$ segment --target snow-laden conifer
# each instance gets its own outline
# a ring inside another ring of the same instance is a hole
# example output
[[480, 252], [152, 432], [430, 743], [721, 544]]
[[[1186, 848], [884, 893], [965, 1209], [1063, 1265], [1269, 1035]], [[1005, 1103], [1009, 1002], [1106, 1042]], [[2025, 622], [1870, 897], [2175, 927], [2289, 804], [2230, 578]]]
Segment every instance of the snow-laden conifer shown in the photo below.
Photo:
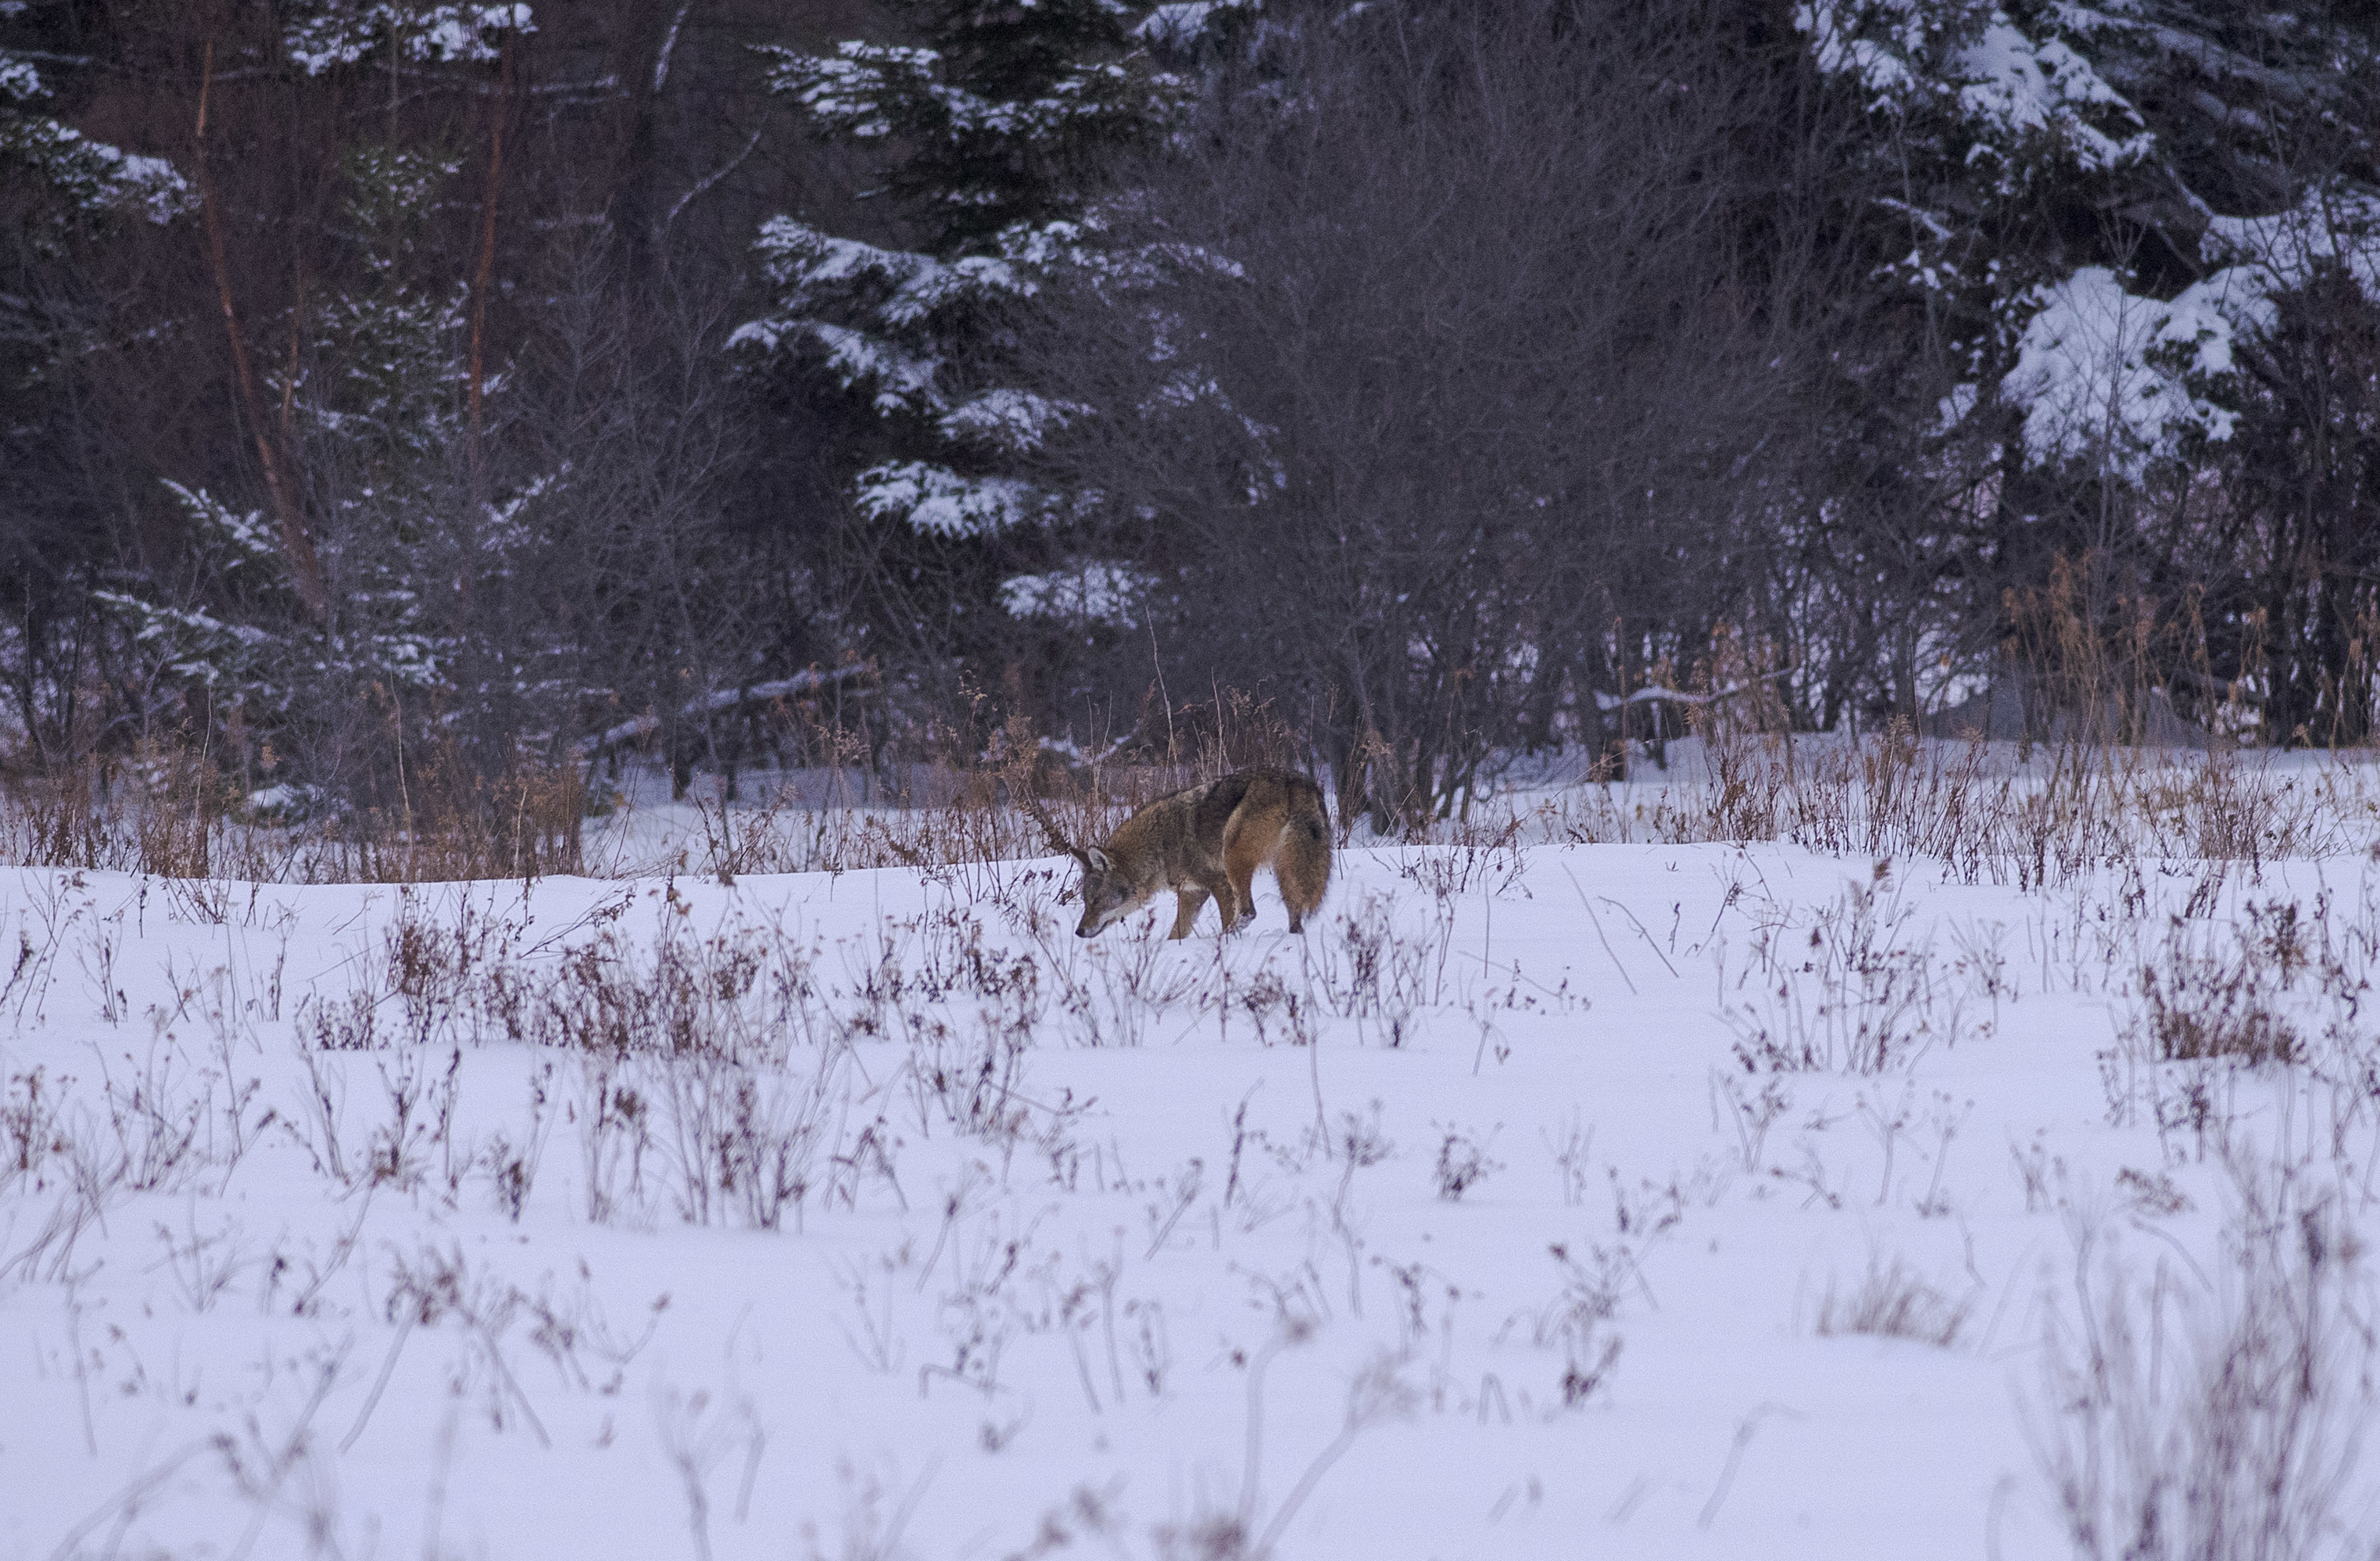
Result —
[[1989, 0], [1800, 0], [1793, 17], [1820, 70], [1864, 93], [1874, 135], [1864, 152], [1893, 169], [1886, 218], [1907, 242], [1887, 274], [1925, 299], [1970, 369], [1972, 384], [1946, 409], [1949, 423], [2013, 410], [2026, 457], [2046, 464], [2081, 460], [2127, 482], [2190, 444], [2228, 440], [2245, 388], [2234, 374], [2234, 344], [2272, 325], [2280, 298], [2306, 286], [2324, 264], [2344, 265], [2370, 298], [2375, 195], [2315, 170], [2292, 174], [2284, 148], [2335, 116], [2374, 40], [2348, 23], [2281, 13], [2226, 16], [2154, 0], [2115, 5], [1993, 3]]
[[[773, 50], [771, 85], [797, 102], [822, 137], [888, 154], [872, 194], [887, 196], [921, 239], [917, 250], [884, 248], [782, 215], [766, 224], [759, 241], [777, 306], [734, 338], [843, 387], [882, 421], [894, 452], [852, 480], [856, 508], [871, 520], [945, 542], [980, 541], [1038, 526], [1054, 529], [1083, 512], [1084, 502], [1033, 482], [1029, 459], [1051, 431], [1087, 411], [1011, 384], [1014, 337], [1043, 289], [1104, 276], [1132, 262], [1111, 251], [1099, 202], [1102, 167], [1118, 152], [1155, 142], [1187, 112], [1193, 83], [1161, 67], [1146, 30], [1148, 8], [1108, 0], [1057, 0], [1024, 6], [987, 0], [920, 0], [909, 6], [917, 43], [846, 41], [828, 55]], [[1038, 572], [992, 597], [1015, 616], [1062, 617], [1085, 593], [1042, 590]], [[1174, 6], [1168, 24], [1188, 38], [1205, 20]], [[1102, 564], [1100, 579], [1128, 577]]]
[[186, 208], [188, 201], [188, 184], [166, 159], [133, 153], [88, 136], [39, 109], [49, 94], [34, 61], [0, 50], [0, 161], [28, 167], [73, 212], [90, 217], [133, 212], [153, 222], [167, 222]]

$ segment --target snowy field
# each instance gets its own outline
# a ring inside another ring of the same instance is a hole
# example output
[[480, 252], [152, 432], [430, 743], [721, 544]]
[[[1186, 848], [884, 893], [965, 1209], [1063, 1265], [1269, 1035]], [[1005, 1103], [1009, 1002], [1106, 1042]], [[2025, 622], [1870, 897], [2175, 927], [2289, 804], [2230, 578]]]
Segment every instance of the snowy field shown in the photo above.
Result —
[[[2380, 866], [2344, 826], [2324, 854], [2259, 861], [2146, 858], [2040, 880], [2007, 864], [1722, 843], [1342, 848], [1323, 914], [1293, 939], [1266, 881], [1252, 932], [1162, 943], [1171, 897], [1096, 942], [1076, 941], [1062, 860], [827, 873], [283, 888], [12, 867], [0, 878], [0, 1556], [1244, 1557], [2017, 1557], [2070, 1555], [2091, 1520], [2106, 1555], [2315, 1555], [2379, 1532], [2360, 1445], [2373, 1360], [2364, 1270], [2380, 1140]], [[2168, 1548], [2125, 1551], [2152, 1508]]]

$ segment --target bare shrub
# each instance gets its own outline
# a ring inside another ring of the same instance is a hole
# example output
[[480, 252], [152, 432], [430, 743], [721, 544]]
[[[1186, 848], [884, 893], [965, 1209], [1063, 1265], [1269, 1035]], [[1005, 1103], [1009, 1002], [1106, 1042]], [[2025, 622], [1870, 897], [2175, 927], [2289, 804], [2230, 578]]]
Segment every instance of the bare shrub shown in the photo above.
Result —
[[1438, 1006], [1445, 992], [1446, 968], [1453, 942], [1453, 900], [1433, 897], [1429, 923], [1417, 933], [1399, 926], [1394, 896], [1367, 893], [1354, 906], [1333, 918], [1333, 937], [1307, 941], [1308, 970], [1318, 993], [1334, 1014], [1376, 1025], [1387, 1045], [1400, 1045], [1415, 1010]]
[[963, 1037], [943, 1022], [913, 1016], [906, 1081], [922, 1131], [929, 1132], [937, 1120], [961, 1134], [1011, 1141], [1024, 1130], [1035, 1113], [1020, 1097], [1028, 1031], [985, 1014], [974, 1038]]
[[1449, 1202], [1459, 1201], [1469, 1189], [1503, 1167], [1502, 1163], [1490, 1158], [1484, 1144], [1464, 1130], [1439, 1125], [1441, 1136], [1434, 1167], [1434, 1180], [1439, 1198]]
[[308, 1037], [314, 1051], [367, 1052], [379, 1048], [378, 1000], [370, 991], [358, 988], [336, 1000], [310, 994], [300, 1003], [298, 1017], [300, 1033]]
[[237, 1226], [228, 1220], [212, 1235], [200, 1235], [197, 1226], [195, 1202], [186, 1210], [184, 1230], [178, 1237], [170, 1226], [159, 1221], [152, 1227], [165, 1252], [163, 1262], [182, 1300], [194, 1312], [205, 1313], [250, 1262], [237, 1240]]
[[591, 940], [568, 952], [540, 976], [526, 978], [504, 962], [487, 965], [470, 995], [471, 1015], [484, 1030], [529, 1043], [615, 1057], [636, 1055], [708, 1055], [745, 1061], [781, 1057], [792, 1041], [814, 1038], [820, 1005], [810, 973], [813, 950], [790, 938], [744, 927], [699, 937], [687, 930], [685, 901], [671, 884], [658, 913], [657, 934], [648, 945], [622, 935], [610, 918]]
[[2223, 960], [2169, 947], [2164, 970], [2143, 966], [2140, 977], [2144, 1013], [2139, 1020], [2155, 1060], [2170, 1062], [2226, 1058], [2254, 1066], [2299, 1061], [2304, 1049], [2296, 1031], [2277, 1006], [2271, 979], [2252, 959]]
[[1739, 1064], [1748, 1073], [1843, 1069], [1869, 1075], [1907, 1065], [1930, 1040], [1956, 1033], [1957, 1007], [1941, 994], [1928, 948], [1909, 939], [1913, 913], [1892, 889], [1887, 862], [1878, 861], [1871, 884], [1851, 884], [1837, 902], [1815, 912], [1806, 933], [1791, 926], [1762, 931], [1754, 944], [1761, 998], [1724, 1011], [1738, 1035], [1734, 1049]]
[[123, 860], [123, 845], [110, 827], [95, 791], [96, 771], [86, 765], [36, 784], [10, 787], [0, 818], [6, 825], [0, 851], [12, 865], [105, 870], [116, 869]]
[[387, 1319], [407, 1332], [416, 1326], [435, 1327], [452, 1319], [467, 1342], [464, 1362], [449, 1387], [456, 1397], [477, 1397], [492, 1428], [502, 1432], [516, 1421], [526, 1424], [542, 1445], [552, 1445], [546, 1429], [514, 1372], [504, 1348], [505, 1334], [530, 1308], [530, 1297], [483, 1265], [475, 1268], [456, 1243], [443, 1251], [426, 1243], [414, 1254], [393, 1253], [385, 1310]]
[[1253, 1025], [1258, 1045], [1273, 1045], [1276, 1032], [1282, 1043], [1295, 1047], [1315, 1044], [1320, 1002], [1309, 980], [1293, 983], [1269, 959], [1234, 987], [1228, 975], [1214, 995], [1222, 1011], [1221, 1021], [1228, 1026], [1236, 1012]]
[[641, 1213], [647, 1201], [643, 1168], [648, 1155], [655, 1151], [650, 1104], [634, 1079], [621, 1077], [625, 1070], [614, 1065], [591, 1061], [582, 1068], [575, 1114], [579, 1128], [586, 1218], [598, 1225]]
[[[292, 820], [285, 799], [267, 792], [248, 799], [200, 749], [161, 743], [140, 748], [127, 760], [97, 757], [0, 792], [0, 860], [13, 864], [138, 872], [175, 881], [416, 883], [516, 878], [578, 870], [585, 798], [577, 765], [518, 766], [506, 774], [486, 777], [455, 753], [441, 750], [419, 758], [398, 806], [356, 811], [321, 800], [314, 816]], [[219, 908], [184, 896], [196, 918], [220, 921]]]
[[662, 1200], [685, 1223], [778, 1230], [791, 1218], [797, 1226], [809, 1200], [834, 1178], [826, 1163], [834, 1150], [831, 1129], [843, 1096], [842, 1053], [824, 1053], [808, 1077], [791, 1076], [773, 1064], [750, 1065], [724, 1055], [698, 1053], [590, 1057], [576, 1079], [574, 1115], [578, 1128], [586, 1217], [594, 1223], [643, 1222]]
[[60, 1116], [64, 1091], [70, 1080], [50, 1081], [43, 1067], [36, 1066], [29, 1072], [11, 1076], [6, 1092], [0, 1094], [0, 1190], [5, 1190], [20, 1179], [36, 1178], [52, 1158], [65, 1156], [71, 1148]]
[[455, 1165], [454, 1116], [459, 1091], [460, 1049], [452, 1051], [442, 1072], [423, 1048], [400, 1049], [374, 1059], [387, 1105], [387, 1116], [374, 1126], [367, 1143], [366, 1177], [373, 1184], [410, 1189], [429, 1178], [433, 1151], [444, 1154], [449, 1187], [459, 1181], [459, 1168]]
[[1047, 945], [1057, 1006], [1069, 1017], [1072, 1043], [1088, 1047], [1137, 1047], [1145, 1043], [1153, 1025], [1176, 1005], [1202, 990], [1204, 972], [1188, 966], [1171, 951], [1178, 947], [1165, 939], [1108, 938], [1086, 945], [1070, 939]]
[[501, 1006], [506, 973], [502, 969], [512, 961], [516, 939], [527, 924], [498, 917], [469, 888], [427, 894], [407, 884], [399, 888], [396, 915], [383, 931], [378, 968], [369, 972], [365, 982], [395, 998], [404, 1016], [406, 1035], [415, 1045], [450, 1039], [477, 1038], [474, 1008]]
[[2095, 1228], [2078, 1223], [2073, 1325], [2052, 1325], [2046, 1390], [2050, 1419], [2033, 1427], [2037, 1456], [2052, 1488], [2075, 1555], [2092, 1561], [2176, 1561], [2239, 1557], [2287, 1561], [2354, 1551], [2344, 1538], [2346, 1484], [2358, 1467], [2362, 1424], [2370, 1406], [2374, 1346], [2353, 1224], [2334, 1192], [2314, 1187], [2307, 1171], [2228, 1158], [2235, 1201], [2224, 1234], [2228, 1264], [2203, 1292], [2160, 1262], [2146, 1285], [2101, 1250]]
[[1714, 1069], [1712, 1076], [1712, 1101], [1714, 1115], [1718, 1116], [1721, 1096], [1726, 1104], [1725, 1118], [1735, 1133], [1741, 1167], [1745, 1173], [1757, 1174], [1761, 1169], [1767, 1138], [1776, 1123], [1791, 1110], [1793, 1102], [1773, 1076], [1764, 1079], [1756, 1091], [1733, 1073]]
[[2118, 1172], [2115, 1182], [2127, 1206], [2140, 1213], [2154, 1217], [2166, 1217], [2190, 1212], [2194, 1204], [2174, 1183], [2170, 1177], [2162, 1172], [2147, 1172], [2125, 1166]]
[[133, 1191], [176, 1190], [206, 1167], [208, 1157], [199, 1143], [201, 1132], [210, 1125], [212, 1080], [176, 1079], [170, 1052], [152, 1054], [148, 1066], [128, 1079], [104, 1079], [103, 1097], [125, 1185]]
[[1972, 1298], [1952, 1299], [1911, 1272], [1897, 1257], [1887, 1264], [1871, 1261], [1860, 1284], [1846, 1295], [1830, 1284], [1817, 1312], [1815, 1331], [1822, 1336], [1858, 1335], [1906, 1339], [1945, 1348], [1953, 1348], [1972, 1309]]
[[123, 762], [103, 764], [96, 759], [11, 786], [0, 797], [0, 860], [22, 865], [140, 872], [173, 878], [210, 877], [230, 810], [221, 779], [201, 753], [177, 747], [142, 747]]
[[1813, 735], [1697, 725], [1704, 767], [1659, 787], [1584, 784], [1541, 805], [1548, 835], [1579, 843], [1648, 841], [1677, 844], [1778, 838], [1829, 855], [1940, 860], [1959, 880], [2047, 888], [2116, 863], [2145, 857], [2264, 861], [2333, 853], [2362, 836], [2362, 782], [2345, 762], [2312, 771], [2283, 770], [2266, 754], [2123, 746], [2077, 729], [2056, 740], [2026, 745], [1924, 738], [1903, 721], [1872, 736]]
[[58, 1190], [55, 1203], [30, 1238], [21, 1237], [13, 1220], [0, 1230], [0, 1285], [11, 1280], [57, 1284], [77, 1282], [91, 1267], [76, 1265], [76, 1254], [82, 1237], [94, 1228], [103, 1227], [108, 1210], [128, 1194], [122, 1162], [112, 1162], [77, 1131], [69, 1129], [62, 1153], [64, 1174], [47, 1179]]
[[739, 1222], [755, 1228], [777, 1229], [790, 1210], [798, 1217], [814, 1186], [814, 1161], [825, 1137], [837, 1073], [831, 1059], [807, 1082], [753, 1069], [725, 1058], [696, 1055], [664, 1061], [647, 1071], [649, 1092], [661, 1098], [670, 1136], [664, 1141], [665, 1155], [676, 1177], [675, 1199], [681, 1217], [692, 1224]]
[[1514, 812], [1492, 826], [1454, 820], [1427, 833], [1445, 838], [1401, 853], [1395, 864], [1398, 874], [1442, 901], [1471, 894], [1475, 888], [1494, 897], [1509, 893], [1525, 872], [1528, 854], [1521, 839], [1529, 820]]
[[1528, 1314], [1533, 1343], [1539, 1348], [1559, 1348], [1564, 1360], [1558, 1386], [1565, 1408], [1581, 1408], [1598, 1390], [1608, 1385], [1623, 1348], [1623, 1341], [1610, 1327], [1623, 1293], [1635, 1279], [1635, 1258], [1628, 1247], [1592, 1247], [1584, 1259], [1558, 1242], [1548, 1249], [1565, 1274], [1562, 1287], [1548, 1304]]

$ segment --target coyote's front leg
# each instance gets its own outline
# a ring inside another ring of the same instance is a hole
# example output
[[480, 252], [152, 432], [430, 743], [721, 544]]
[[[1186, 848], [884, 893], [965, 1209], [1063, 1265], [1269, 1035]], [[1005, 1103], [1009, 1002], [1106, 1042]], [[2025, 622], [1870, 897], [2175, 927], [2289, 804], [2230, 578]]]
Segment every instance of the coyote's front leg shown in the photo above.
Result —
[[1169, 936], [1170, 940], [1180, 940], [1188, 936], [1198, 914], [1209, 898], [1208, 891], [1201, 886], [1191, 884], [1177, 888], [1177, 912], [1175, 923]]

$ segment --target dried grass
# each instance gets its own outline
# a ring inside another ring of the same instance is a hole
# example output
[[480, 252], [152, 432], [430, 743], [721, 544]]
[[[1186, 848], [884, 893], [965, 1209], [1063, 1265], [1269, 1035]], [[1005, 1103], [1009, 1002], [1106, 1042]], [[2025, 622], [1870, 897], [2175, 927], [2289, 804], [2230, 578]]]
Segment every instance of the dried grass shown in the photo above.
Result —
[[279, 823], [250, 805], [203, 754], [163, 747], [144, 751], [131, 765], [91, 764], [51, 777], [22, 780], [0, 793], [0, 861], [15, 865], [133, 872], [178, 881], [224, 880], [251, 883], [419, 883], [528, 878], [581, 869], [584, 780], [574, 766], [521, 769], [490, 779], [449, 756], [417, 768], [392, 808], [337, 811], [320, 821]]
[[[1667, 785], [1593, 779], [1548, 793], [1468, 799], [1461, 815], [1413, 823], [1397, 838], [1425, 850], [1402, 869], [1420, 886], [1506, 887], [1533, 843], [1784, 841], [1833, 856], [1939, 860], [1960, 880], [2049, 888], [2118, 862], [2190, 858], [2262, 864], [2360, 847], [2380, 823], [2380, 791], [2355, 753], [2301, 768], [2217, 739], [2206, 750], [2133, 745], [2172, 713], [2141, 680], [2143, 659], [2095, 650], [2070, 601], [2035, 611], [2038, 671], [2024, 679], [2048, 735], [2017, 743], [1921, 738], [1907, 722], [1862, 737], [1795, 735], [1761, 678], [1742, 676], [1694, 712], [1694, 744], [1669, 743], [1670, 756], [1700, 763]], [[1094, 755], [1041, 737], [1021, 719], [928, 762], [887, 769], [867, 787], [779, 782], [751, 806], [692, 792], [696, 830], [652, 860], [605, 860], [585, 841], [590, 779], [573, 762], [484, 777], [455, 753], [419, 754], [380, 805], [293, 823], [257, 813], [201, 754], [167, 748], [10, 786], [0, 797], [0, 862], [149, 873], [175, 880], [417, 883], [590, 872], [624, 875], [695, 872], [726, 882], [751, 873], [981, 868], [1048, 855], [1048, 837], [1016, 803], [1038, 798], [1071, 839], [1098, 841], [1154, 797], [1257, 763], [1312, 771], [1313, 753], [1276, 709], [1243, 695], [1220, 692], [1209, 704], [1144, 713], [1131, 738]], [[722, 776], [726, 796], [757, 778]], [[1342, 817], [1342, 842], [1361, 822]]]
[[2075, 1325], [2051, 1329], [2045, 1391], [2048, 1415], [2034, 1437], [2076, 1556], [2090, 1561], [2180, 1561], [2229, 1556], [2281, 1561], [2359, 1553], [2343, 1527], [2370, 1407], [2374, 1345], [2359, 1242], [2327, 1174], [2227, 1154], [2234, 1197], [2224, 1241], [2228, 1261], [2210, 1283], [2175, 1273], [2162, 1259], [2147, 1284], [2100, 1250], [2097, 1230], [2077, 1225]]
[[1815, 1330], [1821, 1337], [1855, 1335], [1904, 1339], [1944, 1348], [1954, 1347], [1972, 1310], [1972, 1298], [1954, 1299], [1911, 1272], [1897, 1257], [1888, 1263], [1871, 1262], [1860, 1284], [1846, 1294], [1830, 1286], [1820, 1305]]

